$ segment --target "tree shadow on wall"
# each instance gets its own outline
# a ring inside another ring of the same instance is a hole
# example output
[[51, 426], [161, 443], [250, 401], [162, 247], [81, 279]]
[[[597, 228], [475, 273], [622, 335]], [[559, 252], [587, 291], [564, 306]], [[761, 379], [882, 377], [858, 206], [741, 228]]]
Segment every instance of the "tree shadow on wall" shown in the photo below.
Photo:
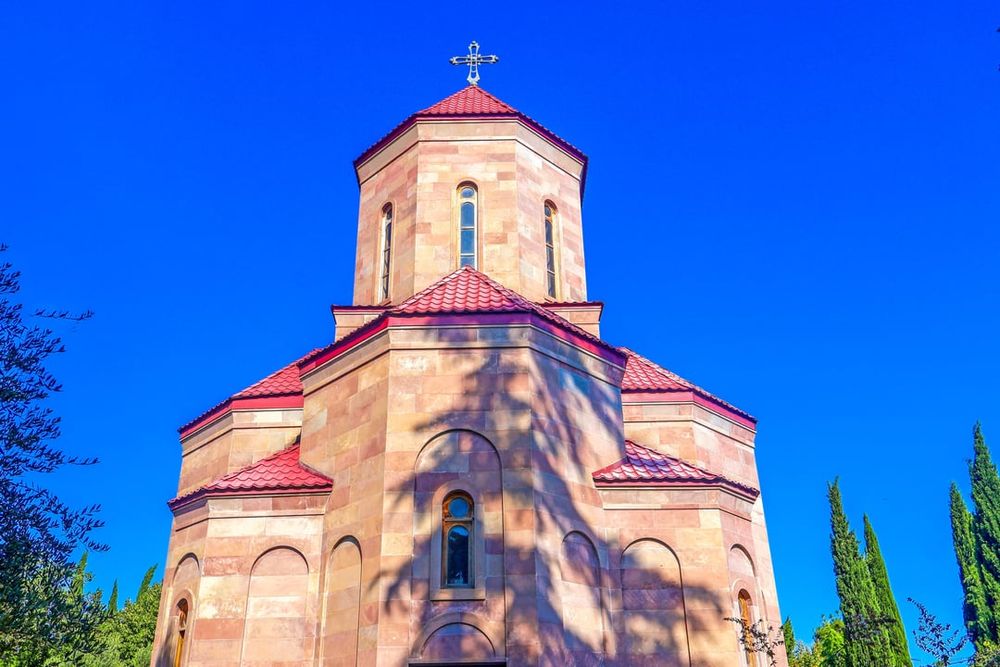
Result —
[[[443, 485], [459, 486], [475, 479], [476, 470], [465, 471], [447, 454], [430, 461], [439, 467], [387, 475], [385, 515], [417, 513], [412, 556], [393, 560], [394, 566], [367, 585], [371, 594], [379, 593], [384, 614], [416, 625], [410, 641], [424, 642], [420, 635], [444, 614], [468, 624], [498, 622], [500, 627], [493, 639], [507, 650], [508, 664], [639, 665], [691, 665], [688, 635], [707, 630], [708, 618], [720, 619], [730, 610], [713, 590], [680, 585], [680, 565], [674, 582], [669, 567], [658, 566], [643, 553], [636, 557], [641, 573], [631, 574], [623, 595], [622, 550], [630, 545], [619, 544], [615, 525], [600, 530], [600, 498], [592, 482], [591, 472], [624, 456], [620, 396], [618, 389], [532, 348], [458, 349], [441, 353], [444, 374], [455, 379], [447, 387], [448, 399], [428, 392], [416, 395], [417, 411], [430, 415], [416, 424], [410, 437], [428, 444], [444, 433], [466, 430], [483, 435], [497, 450], [502, 469], [503, 538], [487, 541], [485, 552], [502, 558], [501, 583], [487, 582], [486, 600], [430, 600], [440, 570], [435, 568], [435, 533], [441, 526], [428, 515], [441, 509], [426, 502]], [[410, 658], [450, 659], [463, 652], [461, 639], [440, 647], [410, 646]], [[613, 452], [611, 460], [597, 460], [589, 448], [602, 439], [614, 440], [602, 449]], [[685, 614], [685, 609], [698, 608], [699, 614]]]

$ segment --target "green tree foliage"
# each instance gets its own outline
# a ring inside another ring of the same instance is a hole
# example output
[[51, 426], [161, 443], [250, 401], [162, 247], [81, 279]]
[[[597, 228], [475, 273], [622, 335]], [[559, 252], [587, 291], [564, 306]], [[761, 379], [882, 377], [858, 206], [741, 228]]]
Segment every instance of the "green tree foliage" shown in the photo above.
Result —
[[[0, 664], [34, 664], [25, 660], [40, 660], [53, 647], [84, 642], [92, 629], [89, 599], [72, 586], [80, 576], [72, 555], [81, 547], [102, 551], [104, 547], [91, 539], [91, 531], [99, 526], [96, 506], [80, 509], [70, 508], [37, 482], [67, 465], [88, 465], [94, 460], [74, 458], [52, 445], [60, 434], [59, 419], [43, 404], [47, 398], [62, 388], [45, 367], [52, 356], [63, 352], [63, 345], [50, 329], [26, 323], [22, 305], [13, 300], [20, 289], [20, 275], [9, 262], [0, 263]], [[35, 313], [50, 322], [74, 318], [65, 313]]]
[[[822, 624], [815, 631], [812, 644], [808, 645], [801, 641], [795, 640], [794, 633], [786, 634], [786, 652], [788, 656], [789, 667], [845, 667], [845, 655], [843, 630], [844, 626], [842, 620], [838, 619], [824, 619]], [[783, 629], [791, 629], [790, 619], [786, 619]]]
[[788, 659], [789, 667], [816, 667], [816, 663], [811, 661], [812, 654], [811, 650], [802, 643], [796, 639], [792, 623], [791, 618], [787, 616], [781, 627], [786, 655]]
[[968, 633], [977, 646], [990, 635], [990, 620], [992, 612], [987, 605], [982, 586], [973, 525], [973, 516], [969, 511], [957, 486], [952, 484], [950, 492], [950, 508], [954, 549], [958, 563], [963, 593], [963, 616]]
[[882, 627], [883, 616], [867, 562], [860, 554], [857, 536], [849, 526], [843, 507], [838, 480], [827, 486], [831, 510], [831, 545], [836, 583], [844, 629], [846, 667], [868, 667], [894, 664], [886, 632]]
[[890, 583], [886, 567], [877, 538], [868, 516], [864, 515], [865, 558], [875, 590], [879, 609], [885, 621], [885, 629], [891, 654], [892, 664], [896, 667], [912, 667], [906, 632]]
[[148, 569], [134, 601], [128, 599], [120, 610], [112, 611], [108, 610], [94, 633], [88, 646], [67, 648], [49, 657], [44, 667], [147, 667], [150, 663], [155, 629], [162, 587], [161, 583], [150, 584], [156, 567]]
[[986, 648], [1000, 645], [1000, 478], [982, 433], [981, 426], [977, 423], [974, 428], [974, 455], [969, 464], [971, 491], [974, 512], [970, 513], [956, 486], [951, 488], [951, 515], [953, 540], [964, 596], [964, 616], [967, 629], [977, 650], [981, 652]]
[[108, 601], [107, 608], [109, 613], [113, 613], [118, 611], [118, 595], [119, 597], [118, 583], [117, 578], [114, 582], [112, 590]]
[[796, 640], [790, 616], [786, 618], [781, 626], [781, 627], [786, 654], [791, 654], [796, 646]]
[[814, 642], [812, 651], [818, 660], [816, 664], [822, 667], [846, 667], [845, 628], [843, 620], [838, 618], [830, 618], [825, 620], [817, 629], [814, 635]]
[[[83, 651], [93, 643], [98, 626], [105, 616], [105, 608], [101, 601], [102, 594], [99, 590], [91, 593], [85, 592], [86, 586], [92, 579], [91, 573], [87, 571], [88, 556], [85, 552], [76, 566], [71, 577], [56, 594], [52, 606], [60, 612], [47, 619], [36, 616], [33, 620], [38, 626], [26, 626], [26, 640], [19, 644], [16, 651], [10, 651], [0, 659], [2, 667], [38, 667], [51, 664], [61, 655]], [[47, 595], [51, 593], [42, 587], [41, 592]]]
[[994, 644], [1000, 644], [1000, 476], [992, 460], [981, 430], [981, 426], [977, 423], [974, 429], [974, 456], [970, 466], [971, 494], [975, 510], [973, 525], [983, 592], [989, 615], [986, 620], [989, 634], [985, 639]]

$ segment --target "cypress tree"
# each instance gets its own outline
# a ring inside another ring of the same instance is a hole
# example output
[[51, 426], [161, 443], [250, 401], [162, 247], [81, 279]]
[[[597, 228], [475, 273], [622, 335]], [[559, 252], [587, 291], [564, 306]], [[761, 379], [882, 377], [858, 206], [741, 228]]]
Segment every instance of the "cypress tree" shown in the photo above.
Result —
[[871, 576], [867, 564], [860, 554], [857, 536], [851, 529], [844, 513], [838, 479], [827, 486], [831, 512], [831, 547], [837, 591], [840, 602], [841, 615], [844, 621], [845, 659], [846, 667], [873, 667], [893, 664], [885, 633], [880, 626], [882, 617]]
[[107, 608], [109, 613], [113, 614], [118, 611], [118, 595], [119, 597], [118, 583], [117, 579], [113, 582], [113, 587], [109, 599]]
[[143, 595], [147, 590], [149, 588], [156, 569], [158, 565], [154, 565], [147, 570], [144, 575], [137, 593], [137, 599]]
[[975, 509], [973, 526], [983, 594], [988, 612], [985, 622], [988, 640], [994, 644], [1000, 643], [1000, 619], [997, 615], [1000, 608], [1000, 476], [987, 448], [979, 422], [974, 427], [974, 458], [970, 463], [971, 493]]
[[967, 630], [977, 648], [990, 637], [990, 619], [992, 611], [987, 604], [983, 590], [975, 540], [973, 515], [969, 511], [956, 484], [952, 484], [950, 492], [950, 509], [954, 549], [958, 564], [963, 593], [963, 616]]
[[790, 617], [786, 617], [781, 626], [784, 647], [790, 662], [792, 661], [796, 647], [796, 641]]
[[906, 631], [890, 584], [886, 567], [875, 532], [867, 515], [864, 515], [865, 558], [874, 587], [882, 617], [886, 620], [885, 630], [893, 664], [897, 667], [912, 667], [912, 660], [909, 653]]

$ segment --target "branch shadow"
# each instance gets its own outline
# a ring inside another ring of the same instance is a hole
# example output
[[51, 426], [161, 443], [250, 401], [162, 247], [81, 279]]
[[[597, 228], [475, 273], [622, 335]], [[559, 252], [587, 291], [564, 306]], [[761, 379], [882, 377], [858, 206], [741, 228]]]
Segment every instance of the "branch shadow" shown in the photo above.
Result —
[[[500, 622], [502, 648], [496, 655], [506, 655], [509, 664], [628, 665], [691, 665], [688, 636], [705, 629], [707, 617], [721, 618], [729, 610], [713, 589], [682, 587], [664, 572], [653, 567], [632, 581], [623, 596], [622, 549], [615, 526], [604, 526], [600, 498], [590, 473], [624, 456], [622, 414], [619, 388], [577, 370], [587, 362], [578, 358], [567, 363], [533, 348], [458, 349], [439, 351], [448, 369], [460, 369], [446, 393], [417, 395], [418, 407], [428, 406], [427, 415], [413, 427], [412, 436], [427, 444], [438, 435], [460, 429], [480, 434], [496, 447], [502, 466], [502, 536], [485, 545], [487, 553], [500, 556], [501, 572], [491, 572], [484, 600], [433, 600], [433, 532], [414, 531], [413, 554], [365, 585], [372, 594], [377, 586], [382, 612], [392, 619], [406, 619], [416, 636], [445, 613]], [[384, 513], [436, 511], [416, 497], [433, 493], [435, 485], [464, 480], [462, 470], [442, 470], [429, 482], [418, 469], [387, 479]], [[592, 450], [595, 442], [603, 442], [603, 450], [615, 452], [611, 460], [597, 460]], [[450, 660], [464, 654], [461, 640], [449, 648], [455, 655], [434, 656]], [[410, 659], [420, 658], [423, 646], [410, 646]], [[686, 611], [694, 605], [701, 612], [693, 618]], [[464, 479], [475, 480], [475, 471], [469, 471]]]

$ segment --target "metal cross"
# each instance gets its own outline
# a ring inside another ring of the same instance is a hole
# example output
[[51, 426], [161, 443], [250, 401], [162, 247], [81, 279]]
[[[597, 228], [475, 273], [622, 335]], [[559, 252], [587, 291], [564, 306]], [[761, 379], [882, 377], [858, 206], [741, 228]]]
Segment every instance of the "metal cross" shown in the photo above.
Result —
[[499, 58], [495, 55], [480, 55], [478, 42], [472, 41], [469, 46], [469, 54], [465, 56], [458, 56], [450, 58], [450, 63], [454, 65], [468, 65], [469, 69], [468, 81], [471, 86], [478, 86], [479, 77], [478, 65], [482, 64], [493, 64], [498, 62]]

